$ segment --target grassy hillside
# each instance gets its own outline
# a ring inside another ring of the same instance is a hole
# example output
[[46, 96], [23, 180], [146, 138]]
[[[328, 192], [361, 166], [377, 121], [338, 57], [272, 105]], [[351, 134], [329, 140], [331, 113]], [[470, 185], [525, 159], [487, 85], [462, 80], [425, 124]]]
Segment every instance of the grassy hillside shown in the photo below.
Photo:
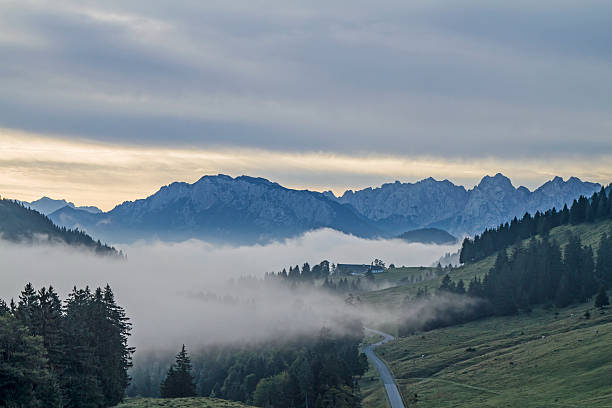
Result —
[[213, 398], [197, 397], [193, 398], [180, 398], [172, 399], [150, 398], [132, 398], [117, 406], [116, 408], [246, 408], [251, 407], [241, 403]]
[[[416, 393], [419, 407], [612, 407], [612, 311], [601, 314], [588, 304], [557, 311], [538, 309], [530, 315], [491, 318], [399, 339], [395, 342], [380, 347], [377, 352], [389, 365], [406, 400]], [[583, 315], [590, 308], [591, 318], [587, 320]]]
[[[397, 285], [386, 289], [370, 292], [360, 295], [362, 300], [373, 305], [384, 304], [399, 305], [407, 295], [414, 295], [419, 288], [427, 288], [431, 291], [437, 289], [440, 284], [440, 278], [433, 276], [429, 279], [413, 283], [409, 280], [402, 281], [403, 277], [410, 277], [417, 273], [420, 268], [398, 268], [396, 272], [391, 272], [386, 276], [387, 272], [377, 275], [377, 279], [386, 279]], [[554, 239], [563, 246], [567, 243], [570, 232], [579, 236], [584, 245], [591, 245], [596, 253], [600, 239], [603, 233], [609, 233], [612, 229], [612, 220], [606, 220], [595, 223], [588, 223], [577, 225], [565, 225], [554, 228], [550, 232], [550, 239]], [[493, 254], [485, 259], [456, 268], [449, 274], [454, 281], [462, 279], [467, 283], [475, 276], [483, 276], [493, 265], [497, 254]], [[525, 240], [522, 245], [527, 245], [530, 240]]]
[[[387, 272], [376, 275], [376, 279], [382, 281], [385, 279], [394, 286], [384, 289], [360, 294], [361, 299], [365, 302], [374, 305], [386, 304], [399, 305], [407, 295], [416, 295], [418, 288], [426, 288], [431, 291], [437, 289], [440, 285], [441, 276], [434, 273], [435, 268], [413, 267], [409, 268], [396, 268], [397, 272]], [[475, 276], [480, 276], [487, 272], [493, 265], [494, 261], [494, 257], [490, 257], [475, 263], [466, 265], [459, 268], [455, 268], [450, 275], [454, 280], [463, 279], [467, 282]], [[423, 280], [416, 280], [413, 284], [409, 279], [413, 276], [417, 276], [423, 272], [425, 277]]]
[[368, 370], [360, 380], [361, 399], [363, 408], [388, 408], [389, 404], [385, 389], [377, 371], [370, 362]]
[[[389, 404], [384, 386], [376, 369], [368, 359], [368, 370], [361, 378], [359, 382], [362, 404], [363, 408], [388, 408]], [[375, 343], [379, 341], [383, 340], [383, 336], [376, 334], [366, 334], [362, 346]]]

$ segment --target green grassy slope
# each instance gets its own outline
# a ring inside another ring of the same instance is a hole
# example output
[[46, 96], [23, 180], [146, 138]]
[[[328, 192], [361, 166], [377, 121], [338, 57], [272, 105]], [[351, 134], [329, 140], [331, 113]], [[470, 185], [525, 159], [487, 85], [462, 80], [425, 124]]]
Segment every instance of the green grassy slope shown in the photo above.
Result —
[[385, 389], [377, 371], [373, 365], [369, 364], [368, 370], [360, 380], [360, 386], [362, 406], [364, 408], [389, 408], [389, 404]]
[[[612, 311], [601, 314], [589, 305], [581, 305], [556, 312], [537, 309], [530, 315], [491, 318], [399, 339], [395, 342], [380, 347], [378, 353], [389, 365], [405, 398], [416, 393], [419, 400], [418, 407], [612, 407]], [[591, 317], [588, 321], [582, 316], [587, 309], [591, 309]]]
[[[359, 382], [362, 405], [363, 408], [388, 408], [389, 404], [384, 386], [376, 369], [368, 359], [368, 370], [361, 378]], [[362, 346], [375, 343], [384, 339], [383, 337], [377, 334], [366, 334]]]
[[[440, 276], [420, 282], [401, 281], [401, 277], [392, 281], [397, 285], [383, 290], [368, 292], [360, 295], [361, 299], [367, 303], [375, 305], [386, 304], [399, 305], [407, 295], [414, 295], [419, 288], [427, 288], [431, 291], [437, 289], [440, 283]], [[568, 233], [571, 232], [579, 236], [584, 245], [591, 245], [596, 253], [600, 239], [603, 233], [609, 233], [612, 228], [612, 220], [604, 220], [599, 222], [576, 225], [566, 225], [555, 228], [550, 231], [550, 238], [555, 240], [563, 246], [568, 240]], [[455, 281], [463, 279], [466, 284], [475, 276], [483, 276], [494, 264], [496, 256], [495, 254], [477, 262], [466, 264], [453, 270], [450, 276]], [[419, 268], [398, 268], [397, 275], [409, 276], [416, 273]], [[378, 275], [377, 279], [384, 279], [387, 272]], [[525, 240], [522, 244], [526, 246], [530, 240]]]
[[[401, 279], [396, 279], [392, 282], [396, 285], [385, 289], [360, 294], [361, 300], [369, 304], [376, 305], [386, 304], [389, 305], [399, 305], [407, 295], [415, 295], [419, 288], [426, 288], [430, 291], [437, 289], [440, 285], [441, 276], [432, 274], [429, 278], [415, 283], [410, 283], [410, 281], [401, 281]], [[483, 276], [493, 265], [494, 261], [494, 257], [489, 257], [481, 261], [454, 269], [450, 275], [454, 280], [463, 279], [468, 282], [475, 276]], [[403, 271], [396, 273], [399, 275], [406, 274], [404, 275], [416, 274], [420, 267], [412, 268], [397, 268]], [[377, 275], [377, 279], [383, 279], [386, 277]], [[436, 268], [426, 268], [424, 269], [433, 271]], [[384, 276], [388, 272], [379, 274]]]
[[117, 406], [116, 408], [246, 408], [251, 407], [241, 403], [213, 398], [197, 397], [193, 398], [180, 398], [172, 399], [150, 398], [132, 398]]

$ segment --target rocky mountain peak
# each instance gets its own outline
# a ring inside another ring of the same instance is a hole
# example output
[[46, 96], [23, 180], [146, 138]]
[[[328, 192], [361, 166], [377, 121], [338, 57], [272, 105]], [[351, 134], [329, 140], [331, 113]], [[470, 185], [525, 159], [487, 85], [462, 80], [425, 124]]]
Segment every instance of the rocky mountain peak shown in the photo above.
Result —
[[514, 185], [513, 187], [511, 180], [507, 177], [500, 173], [497, 173], [492, 177], [488, 175], [482, 178], [480, 182], [477, 186], [477, 188], [501, 187], [505, 189], [514, 189]]

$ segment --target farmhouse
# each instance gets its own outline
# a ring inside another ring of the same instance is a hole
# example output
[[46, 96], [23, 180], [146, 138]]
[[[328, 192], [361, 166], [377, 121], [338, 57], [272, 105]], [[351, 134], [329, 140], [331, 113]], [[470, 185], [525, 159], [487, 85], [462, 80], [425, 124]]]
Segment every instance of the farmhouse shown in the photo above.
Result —
[[361, 276], [366, 274], [369, 271], [373, 273], [379, 273], [384, 272], [384, 268], [382, 266], [378, 266], [363, 264], [344, 264], [338, 263], [336, 267], [336, 273], [343, 275], [357, 275]]

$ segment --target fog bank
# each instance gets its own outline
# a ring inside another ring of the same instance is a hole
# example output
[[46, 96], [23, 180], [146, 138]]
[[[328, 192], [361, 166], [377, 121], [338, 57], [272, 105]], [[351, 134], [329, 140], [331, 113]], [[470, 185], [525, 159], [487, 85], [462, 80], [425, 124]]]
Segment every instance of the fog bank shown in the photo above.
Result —
[[175, 348], [179, 343], [198, 344], [244, 340], [262, 340], [268, 337], [298, 335], [319, 329], [323, 324], [331, 324], [340, 315], [347, 314], [373, 321], [392, 318], [388, 311], [359, 309], [346, 305], [341, 297], [333, 296], [312, 288], [290, 290], [280, 285], [267, 284], [254, 280], [239, 280], [245, 276], [262, 277], [265, 272], [277, 271], [289, 266], [308, 262], [312, 265], [326, 259], [331, 262], [352, 263], [370, 263], [375, 257], [399, 265], [428, 265], [456, 247], [415, 244], [408, 244], [398, 240], [365, 240], [330, 230], [320, 230], [292, 240], [264, 245], [234, 247], [213, 245], [197, 240], [180, 243], [137, 244], [122, 248], [128, 255], [126, 262], [98, 257], [64, 246], [29, 246], [0, 242], [0, 297], [8, 300], [17, 297], [26, 282], [32, 282], [36, 288], [52, 284], [64, 299], [74, 285], [95, 287], [110, 284], [120, 305], [125, 308], [134, 325], [132, 344], [141, 350], [156, 348]]

